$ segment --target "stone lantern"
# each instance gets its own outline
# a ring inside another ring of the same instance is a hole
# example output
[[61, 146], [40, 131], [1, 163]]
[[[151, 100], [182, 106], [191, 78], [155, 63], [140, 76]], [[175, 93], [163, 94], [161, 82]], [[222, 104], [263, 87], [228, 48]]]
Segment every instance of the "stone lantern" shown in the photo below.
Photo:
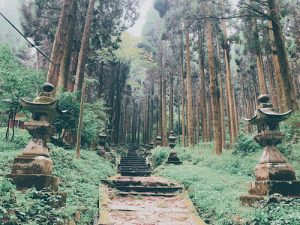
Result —
[[21, 98], [21, 104], [23, 108], [29, 110], [33, 116], [29, 122], [25, 122], [24, 125], [32, 137], [27, 145], [20, 155], [15, 158], [13, 164], [11, 173], [8, 177], [12, 178], [19, 190], [30, 188], [34, 186], [36, 189], [41, 190], [45, 188], [56, 191], [58, 188], [58, 178], [52, 175], [53, 167], [53, 163], [50, 157], [49, 150], [46, 142], [49, 142], [51, 131], [51, 125], [56, 115], [63, 112], [58, 110], [58, 100], [54, 100], [54, 86], [48, 83], [43, 85], [43, 91], [31, 102]]
[[256, 181], [250, 183], [249, 188], [249, 195], [240, 196], [240, 199], [243, 205], [250, 206], [257, 201], [264, 199], [266, 196], [278, 193], [284, 196], [300, 196], [300, 182], [296, 180], [295, 172], [294, 168], [290, 165], [277, 148], [276, 146], [282, 142], [284, 135], [279, 129], [279, 123], [287, 119], [291, 115], [292, 111], [281, 114], [277, 113], [272, 107], [272, 104], [269, 102], [270, 98], [268, 95], [261, 95], [258, 99], [258, 108], [253, 118], [249, 119], [245, 119], [250, 125], [256, 125], [258, 129], [258, 133], [253, 139], [264, 148], [259, 164], [255, 168], [255, 173]]
[[161, 146], [162, 144], [162, 137], [160, 133], [158, 133], [156, 139], [156, 146]]
[[168, 139], [169, 143], [169, 147], [173, 149], [176, 145], [177, 137], [178, 136], [175, 136], [173, 131], [171, 131], [169, 136]]
[[154, 147], [154, 142], [152, 141], [149, 143], [150, 149], [153, 149]]
[[108, 137], [106, 132], [104, 128], [101, 133], [98, 135], [99, 141], [98, 154], [101, 156], [105, 156], [106, 151], [105, 150], [105, 149], [107, 142]]
[[176, 144], [177, 137], [175, 136], [173, 131], [171, 131], [168, 139], [169, 143], [169, 146], [171, 149], [168, 159], [166, 163], [169, 164], [173, 164], [178, 165], [182, 163], [178, 157], [176, 152], [174, 148]]

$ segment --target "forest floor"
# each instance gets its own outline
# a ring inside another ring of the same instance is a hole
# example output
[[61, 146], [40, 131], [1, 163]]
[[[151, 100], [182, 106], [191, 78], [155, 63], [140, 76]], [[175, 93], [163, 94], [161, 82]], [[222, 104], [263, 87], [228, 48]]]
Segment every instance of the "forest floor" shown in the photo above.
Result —
[[[183, 165], [167, 165], [163, 164], [156, 168], [153, 174], [175, 180], [183, 184], [188, 191], [191, 198], [202, 219], [208, 224], [220, 225], [239, 224], [243, 225], [248, 224], [267, 225], [272, 224], [300, 224], [300, 199], [296, 199], [292, 200], [288, 199], [279, 203], [274, 203], [270, 204], [263, 202], [256, 208], [242, 206], [239, 199], [240, 196], [247, 193], [249, 181], [255, 181], [254, 172], [254, 168], [258, 163], [261, 154], [261, 150], [244, 155], [235, 153], [231, 150], [224, 150], [222, 156], [217, 156], [213, 154], [213, 144], [201, 144], [191, 148], [176, 147], [179, 157], [183, 161]], [[300, 172], [300, 159], [299, 144], [292, 146], [288, 155], [289, 161], [294, 167], [299, 178]], [[169, 151], [165, 148], [159, 148], [154, 150], [151, 160], [159, 160], [162, 155], [166, 156], [165, 152]]]
[[[300, 223], [300, 199], [286, 200], [279, 203], [265, 204], [255, 208], [241, 206], [239, 196], [247, 193], [248, 183], [255, 180], [253, 170], [258, 162], [261, 150], [244, 155], [235, 153], [231, 150], [225, 150], [221, 157], [213, 154], [213, 144], [201, 144], [191, 148], [175, 147], [183, 164], [178, 166], [164, 164], [169, 152], [169, 148], [157, 148], [152, 151], [151, 162], [157, 168], [153, 171], [153, 175], [163, 177], [169, 180], [175, 180], [184, 186], [199, 215], [206, 224], [221, 225], [246, 224], [265, 225], [290, 224], [295, 225]], [[26, 131], [17, 132], [15, 140], [11, 142], [3, 141], [4, 131], [0, 128], [0, 225], [2, 219], [10, 215], [12, 224], [32, 225], [47, 224], [66, 224], [62, 221], [75, 221], [77, 225], [86, 225], [94, 221], [98, 212], [99, 188], [100, 181], [116, 174], [116, 168], [107, 160], [100, 158], [95, 151], [83, 150], [81, 159], [76, 159], [74, 149], [67, 150], [50, 145], [52, 159], [54, 163], [54, 174], [60, 178], [61, 182], [59, 190], [68, 194], [66, 207], [59, 209], [50, 208], [45, 200], [45, 196], [33, 189], [23, 192], [17, 192], [14, 186], [3, 177], [10, 173], [13, 160], [20, 152], [28, 142], [28, 135]], [[289, 161], [294, 167], [299, 178], [300, 173], [300, 145], [295, 145], [284, 155], [288, 156]], [[135, 203], [140, 204], [138, 196]], [[11, 215], [12, 211], [17, 213]]]

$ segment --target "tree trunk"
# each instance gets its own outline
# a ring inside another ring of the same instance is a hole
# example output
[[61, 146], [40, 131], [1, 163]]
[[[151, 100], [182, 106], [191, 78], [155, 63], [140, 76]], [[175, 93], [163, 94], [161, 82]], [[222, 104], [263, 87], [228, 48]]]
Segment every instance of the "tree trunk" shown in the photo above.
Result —
[[200, 36], [200, 32], [198, 35], [199, 45], [199, 49], [200, 63], [199, 61], [200, 67], [200, 103], [202, 107], [202, 113], [201, 111], [202, 119], [202, 126], [203, 140], [204, 142], [208, 142], [208, 135], [207, 116], [207, 108], [206, 99], [205, 80], [204, 61], [204, 55], [203, 40]]
[[81, 43], [80, 51], [78, 59], [77, 67], [76, 72], [75, 82], [74, 91], [76, 91], [81, 90], [84, 78], [85, 63], [85, 59], [88, 48], [89, 42], [90, 33], [92, 22], [94, 9], [95, 1], [97, 0], [89, 0], [89, 3], [86, 17], [84, 29], [82, 38]]
[[252, 29], [255, 45], [255, 49], [256, 61], [258, 78], [259, 88], [259, 93], [262, 94], [267, 94], [266, 84], [265, 79], [263, 68], [262, 57], [260, 44], [259, 37], [259, 33], [258, 31], [256, 18], [252, 18], [251, 23]]
[[193, 106], [192, 99], [193, 101], [192, 88], [191, 70], [190, 65], [190, 44], [189, 31], [188, 27], [185, 28], [186, 44], [186, 67], [187, 73], [186, 77], [187, 81], [187, 105], [188, 129], [188, 144], [190, 147], [194, 146], [194, 132], [193, 113]]
[[266, 67], [269, 81], [271, 97], [273, 106], [274, 109], [278, 109], [278, 101], [277, 97], [278, 95], [277, 90], [275, 86], [273, 74], [273, 71], [271, 69], [269, 57], [267, 54], [266, 63]]
[[[236, 116], [234, 105], [234, 96], [233, 98], [234, 93], [234, 89], [232, 83], [231, 76], [230, 59], [229, 50], [230, 52], [230, 47], [227, 38], [227, 29], [225, 20], [221, 20], [222, 29], [224, 34], [225, 41], [224, 52], [224, 56], [226, 76], [226, 89], [228, 105], [228, 115], [229, 115], [228, 119], [230, 138], [230, 143], [233, 144], [238, 136], [238, 132], [236, 128], [236, 123], [235, 123], [237, 115]], [[222, 4], [224, 4], [223, 0], [222, 0]]]
[[181, 72], [180, 77], [181, 95], [181, 120], [182, 138], [182, 146], [186, 146], [185, 131], [185, 93], [184, 76], [184, 58], [183, 53], [184, 55], [183, 48], [183, 38], [181, 35], [181, 37], [180, 62]]
[[168, 146], [167, 135], [167, 117], [166, 100], [166, 80], [167, 79], [163, 78], [162, 91], [162, 146]]
[[220, 93], [220, 116], [222, 140], [222, 147], [224, 148], [226, 144], [226, 134], [224, 118], [225, 118], [225, 108], [224, 103], [223, 86], [222, 70], [221, 67], [221, 56], [220, 51], [219, 44], [217, 44], [218, 58], [218, 70], [219, 77]]
[[275, 82], [275, 86], [277, 91], [278, 107], [279, 111], [282, 112], [284, 111], [284, 104], [285, 100], [283, 86], [283, 82], [281, 76], [280, 68], [277, 54], [274, 37], [274, 34], [272, 30], [272, 23], [273, 22], [269, 21], [269, 39], [272, 50], [272, 61], [274, 74]]
[[64, 50], [68, 44], [67, 36], [69, 25], [72, 21], [72, 16], [73, 5], [74, 5], [76, 1], [74, 0], [64, 0], [62, 9], [58, 25], [56, 32], [54, 43], [52, 48], [51, 57], [51, 61], [54, 63], [50, 63], [49, 66], [47, 74], [47, 81], [55, 86], [57, 86], [58, 78], [59, 76], [60, 64], [63, 56]]
[[173, 73], [171, 73], [170, 84], [170, 92], [169, 109], [169, 129], [170, 131], [174, 131], [174, 78]]
[[86, 86], [87, 85], [83, 84], [81, 96], [80, 111], [78, 125], [77, 134], [76, 151], [76, 157], [79, 158], [80, 158], [81, 139], [82, 132], [83, 128], [83, 120], [84, 104], [86, 92]]
[[283, 83], [283, 91], [285, 98], [284, 106], [284, 110], [288, 110], [291, 109], [296, 110], [298, 109], [298, 105], [296, 99], [293, 82], [290, 69], [289, 66], [287, 55], [285, 47], [285, 42], [283, 34], [279, 17], [279, 13], [277, 7], [277, 0], [268, 0], [268, 5], [269, 7], [272, 24], [275, 43], [280, 68], [281, 76]]
[[206, 30], [207, 39], [208, 61], [209, 66], [210, 82], [210, 90], [212, 106], [213, 132], [215, 148], [215, 153], [219, 156], [222, 152], [222, 138], [221, 131], [220, 110], [220, 91], [218, 86], [218, 82], [215, 73], [214, 53], [213, 36], [213, 29], [211, 21], [207, 21], [206, 27], [207, 31]]

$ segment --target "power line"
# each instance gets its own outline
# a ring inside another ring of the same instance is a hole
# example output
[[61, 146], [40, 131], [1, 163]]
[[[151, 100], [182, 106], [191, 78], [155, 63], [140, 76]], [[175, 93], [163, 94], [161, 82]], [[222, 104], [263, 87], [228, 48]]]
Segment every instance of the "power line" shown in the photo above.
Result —
[[51, 63], [56, 66], [58, 66], [47, 56], [37, 47], [19, 30], [13, 23], [0, 12], [0, 15], [15, 29], [29, 44], [34, 48], [42, 55]]

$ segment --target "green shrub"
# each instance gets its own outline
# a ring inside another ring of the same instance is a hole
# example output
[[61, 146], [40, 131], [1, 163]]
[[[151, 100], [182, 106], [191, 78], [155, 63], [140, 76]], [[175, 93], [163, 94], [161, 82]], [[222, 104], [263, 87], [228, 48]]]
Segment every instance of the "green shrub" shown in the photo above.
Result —
[[240, 134], [234, 146], [234, 153], [247, 154], [258, 151], [258, 150], [262, 148], [254, 141], [252, 137], [244, 134]]
[[[54, 174], [60, 178], [60, 184], [59, 191], [67, 193], [67, 202], [66, 207], [57, 209], [50, 207], [49, 202], [57, 201], [59, 196], [49, 194], [37, 191], [33, 188], [23, 192], [16, 191], [16, 187], [7, 180], [1, 177], [10, 172], [12, 160], [20, 151], [11, 149], [7, 152], [0, 152], [0, 225], [3, 219], [7, 221], [7, 225], [25, 225], [41, 224], [50, 225], [63, 224], [62, 221], [67, 218], [72, 218], [75, 212], [81, 212], [81, 220], [76, 224], [81, 225], [92, 224], [93, 219], [98, 210], [97, 202], [99, 198], [99, 184], [101, 179], [114, 175], [115, 170], [109, 162], [98, 157], [94, 151], [82, 150], [80, 159], [76, 159], [74, 150], [67, 151], [62, 148], [57, 148], [50, 143], [51, 155], [54, 165]], [[0, 139], [0, 146], [3, 143]]]
[[156, 167], [157, 167], [163, 164], [167, 159], [169, 155], [170, 151], [170, 149], [165, 147], [158, 147], [153, 150], [152, 149], [151, 161], [153, 166]]
[[251, 224], [258, 225], [274, 225], [289, 224], [294, 225], [299, 224], [300, 218], [300, 199], [293, 199], [287, 200], [289, 199], [285, 200], [284, 200], [279, 203], [271, 203], [259, 208], [255, 210], [254, 218]]
[[[106, 113], [107, 109], [106, 108], [103, 100], [98, 100], [92, 104], [88, 103], [85, 104], [83, 116], [82, 146], [89, 146], [97, 140], [99, 132], [103, 129], [107, 127], [108, 121], [108, 116]], [[58, 133], [59, 141], [62, 142], [64, 134], [69, 133], [76, 135], [78, 124], [79, 113], [80, 109], [80, 105], [78, 101], [78, 93], [64, 92], [58, 95], [59, 103], [59, 108], [62, 110], [67, 110], [67, 113], [59, 116], [55, 119], [54, 125]]]
[[2, 128], [4, 127], [0, 128], [0, 141], [1, 139], [0, 146], [0, 152], [6, 151], [23, 149], [26, 146], [30, 139], [30, 136], [27, 130], [15, 129], [15, 137], [12, 141], [10, 140], [5, 140], [5, 138], [6, 128]]

